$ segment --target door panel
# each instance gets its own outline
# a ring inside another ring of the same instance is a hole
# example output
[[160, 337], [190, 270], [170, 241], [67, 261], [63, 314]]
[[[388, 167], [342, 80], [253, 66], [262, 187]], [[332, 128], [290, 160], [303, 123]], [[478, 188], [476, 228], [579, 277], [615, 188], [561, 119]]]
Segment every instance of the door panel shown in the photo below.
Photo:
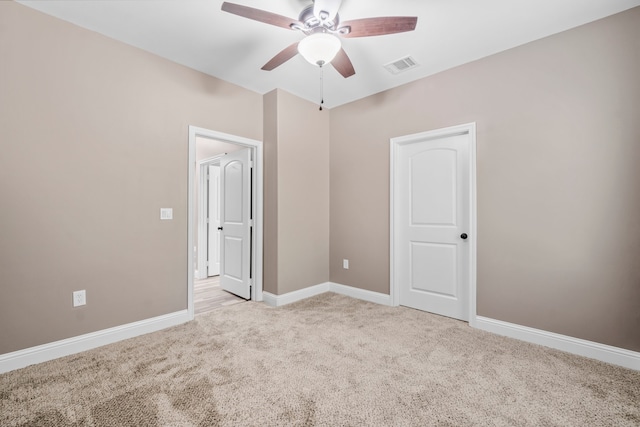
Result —
[[411, 281], [410, 286], [412, 291], [420, 291], [437, 296], [443, 296], [457, 297], [457, 249], [455, 245], [411, 242]]
[[225, 264], [225, 277], [238, 280], [242, 280], [242, 264], [243, 258], [242, 254], [243, 244], [243, 239], [235, 237], [225, 236], [224, 241], [224, 253], [227, 260]]
[[245, 149], [225, 155], [221, 160], [220, 166], [221, 188], [221, 226], [222, 246], [220, 276], [221, 288], [246, 299], [251, 297], [250, 271], [251, 229], [251, 172], [250, 149]]
[[470, 232], [469, 176], [470, 166], [469, 162], [470, 136], [466, 134], [416, 140], [399, 146], [395, 190], [397, 201], [394, 207], [396, 260], [395, 259], [396, 282], [399, 287], [399, 304], [463, 320], [468, 320], [469, 302], [470, 244], [461, 238], [461, 234]]
[[456, 176], [457, 154], [455, 150], [447, 149], [429, 149], [414, 155], [411, 159], [411, 195], [410, 199], [411, 207], [411, 221], [413, 225], [456, 225], [456, 203], [457, 199]]
[[225, 186], [223, 207], [224, 209], [224, 218], [226, 223], [241, 224], [243, 221], [243, 197], [243, 171], [247, 166], [241, 161], [235, 160], [231, 160], [224, 166], [224, 173]]

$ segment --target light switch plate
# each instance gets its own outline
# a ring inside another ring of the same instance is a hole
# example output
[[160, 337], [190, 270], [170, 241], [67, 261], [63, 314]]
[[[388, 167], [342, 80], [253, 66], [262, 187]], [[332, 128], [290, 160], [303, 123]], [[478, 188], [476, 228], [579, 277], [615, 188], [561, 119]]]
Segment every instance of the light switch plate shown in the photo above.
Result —
[[160, 211], [160, 219], [163, 220], [172, 220], [173, 218], [173, 212], [172, 208], [161, 208]]
[[343, 259], [343, 269], [349, 269], [349, 260], [347, 259]]

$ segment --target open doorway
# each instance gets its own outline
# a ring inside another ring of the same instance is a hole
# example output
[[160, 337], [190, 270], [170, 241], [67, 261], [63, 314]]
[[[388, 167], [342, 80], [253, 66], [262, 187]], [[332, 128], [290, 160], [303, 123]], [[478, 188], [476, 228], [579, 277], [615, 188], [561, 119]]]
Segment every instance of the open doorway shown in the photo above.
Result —
[[220, 229], [221, 224], [220, 173], [220, 167], [221, 159], [228, 154], [243, 149], [243, 147], [208, 138], [196, 137], [196, 173], [194, 190], [195, 194], [195, 215], [194, 222], [196, 226], [194, 233], [194, 259], [195, 279], [200, 280], [220, 275]]
[[[248, 285], [244, 297], [257, 301], [262, 301], [262, 206], [263, 202], [262, 167], [262, 142], [191, 126], [189, 130], [189, 165], [188, 265], [188, 308], [191, 318], [195, 315], [194, 304], [194, 279], [215, 279], [216, 268], [208, 269], [206, 263], [209, 257], [207, 248], [210, 238], [216, 238], [215, 232], [208, 236], [210, 227], [203, 227], [202, 213], [203, 209], [201, 197], [204, 183], [202, 173], [221, 166], [223, 171], [228, 164], [231, 175], [227, 176], [229, 182], [235, 179], [238, 162], [234, 160], [241, 153], [245, 153], [247, 189], [244, 193], [246, 197], [248, 231], [245, 260], [237, 265], [247, 266], [246, 281]], [[226, 259], [229, 274], [225, 274], [222, 268], [224, 278], [229, 282], [234, 280], [233, 265], [228, 263], [233, 259], [238, 236], [226, 231], [222, 236], [222, 244], [214, 243], [215, 247], [221, 249], [220, 258], [224, 259], [225, 252], [229, 255]], [[227, 227], [230, 231], [235, 223], [227, 222]]]
[[197, 315], [246, 301], [245, 299], [226, 290], [221, 285], [220, 271], [221, 251], [221, 218], [222, 210], [220, 170], [222, 159], [230, 153], [248, 149], [241, 146], [220, 141], [213, 139], [196, 136], [196, 173], [194, 190], [195, 194], [195, 216], [194, 221], [196, 225], [194, 252], [195, 263], [194, 282], [194, 314]]

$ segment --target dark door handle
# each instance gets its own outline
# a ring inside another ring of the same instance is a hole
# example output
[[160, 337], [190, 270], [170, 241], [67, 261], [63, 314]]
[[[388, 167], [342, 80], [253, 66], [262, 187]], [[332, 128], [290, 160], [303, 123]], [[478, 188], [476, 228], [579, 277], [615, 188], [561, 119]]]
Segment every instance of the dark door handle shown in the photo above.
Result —
[[464, 240], [466, 240], [468, 236], [466, 233], [462, 233], [460, 237]]
[[223, 229], [223, 227], [217, 227], [218, 230], [222, 231]]

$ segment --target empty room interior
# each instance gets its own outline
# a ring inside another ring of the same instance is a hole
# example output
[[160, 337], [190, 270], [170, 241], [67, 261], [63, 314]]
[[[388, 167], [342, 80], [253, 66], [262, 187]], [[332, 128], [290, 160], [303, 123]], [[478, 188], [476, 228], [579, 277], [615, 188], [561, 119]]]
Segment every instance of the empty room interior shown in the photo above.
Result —
[[[541, 2], [423, 2], [290, 1], [276, 2], [202, 0], [182, 2], [0, 1], [0, 426], [124, 425], [640, 425], [640, 0]], [[215, 224], [221, 238], [221, 286], [248, 301], [194, 315], [194, 281], [205, 278], [206, 222], [198, 216], [201, 173], [210, 163], [221, 170], [223, 222]], [[319, 34], [339, 41], [336, 59], [312, 63], [303, 52], [303, 42]], [[206, 153], [195, 145], [204, 139], [222, 144]], [[295, 18], [280, 29], [282, 16]]]

